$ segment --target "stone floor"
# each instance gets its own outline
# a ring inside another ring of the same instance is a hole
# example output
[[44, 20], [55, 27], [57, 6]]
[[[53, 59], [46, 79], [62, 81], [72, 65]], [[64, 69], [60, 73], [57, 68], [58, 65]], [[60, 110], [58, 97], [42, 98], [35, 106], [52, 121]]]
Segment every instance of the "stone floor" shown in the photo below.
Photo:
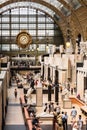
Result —
[[22, 112], [20, 103], [19, 99], [20, 95], [24, 92], [21, 90], [19, 91], [18, 89], [18, 95], [17, 99], [15, 99], [14, 94], [14, 88], [16, 87], [12, 87], [8, 89], [8, 104], [6, 117], [5, 121], [5, 125], [4, 130], [26, 130], [26, 128], [23, 115]]

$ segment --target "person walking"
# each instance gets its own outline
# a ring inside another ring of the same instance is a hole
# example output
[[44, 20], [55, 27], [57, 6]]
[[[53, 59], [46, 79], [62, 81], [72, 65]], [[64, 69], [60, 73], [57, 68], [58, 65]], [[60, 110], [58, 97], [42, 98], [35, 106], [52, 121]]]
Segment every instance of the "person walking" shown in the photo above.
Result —
[[83, 128], [83, 121], [81, 116], [80, 114], [77, 122], [78, 130], [82, 130]]
[[15, 88], [14, 93], [15, 98], [17, 98], [17, 88], [16, 90]]
[[72, 122], [72, 130], [78, 130], [77, 122], [78, 121], [74, 120]]
[[65, 122], [66, 124], [65, 120], [66, 122], [65, 114], [62, 110], [62, 120], [63, 126], [63, 130], [66, 130], [66, 125]]
[[65, 130], [68, 130], [68, 116], [66, 111], [65, 114]]
[[56, 110], [57, 114], [61, 112], [61, 109], [58, 102], [56, 104]]
[[57, 124], [56, 122], [55, 127], [56, 129], [54, 130], [64, 130], [63, 127], [62, 114], [59, 113], [57, 116]]
[[77, 111], [73, 105], [72, 111], [71, 109], [71, 114], [72, 120], [76, 118], [77, 112]]
[[85, 120], [86, 124], [86, 130], [87, 130], [87, 116]]

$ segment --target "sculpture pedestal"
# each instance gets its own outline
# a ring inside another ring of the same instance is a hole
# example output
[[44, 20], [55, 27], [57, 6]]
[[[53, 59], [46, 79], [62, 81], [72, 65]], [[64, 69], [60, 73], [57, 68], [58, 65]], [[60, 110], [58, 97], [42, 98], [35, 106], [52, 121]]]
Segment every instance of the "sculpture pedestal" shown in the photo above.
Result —
[[42, 87], [37, 87], [36, 90], [36, 105], [37, 107], [41, 107], [43, 104], [43, 96], [42, 91]]
[[63, 108], [66, 109], [71, 109], [72, 108], [72, 104], [70, 100], [68, 99], [63, 99]]

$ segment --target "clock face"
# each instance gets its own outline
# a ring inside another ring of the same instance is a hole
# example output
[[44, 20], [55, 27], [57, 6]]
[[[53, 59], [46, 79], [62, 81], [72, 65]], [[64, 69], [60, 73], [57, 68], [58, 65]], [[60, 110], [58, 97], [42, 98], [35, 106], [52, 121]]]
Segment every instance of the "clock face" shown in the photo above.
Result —
[[27, 32], [23, 31], [21, 32], [17, 35], [17, 36], [16, 40], [18, 45], [23, 48], [25, 48], [32, 42], [32, 38], [31, 37]]
[[21, 35], [19, 39], [21, 44], [26, 45], [29, 41], [29, 39], [27, 35], [22, 35], [22, 37]]

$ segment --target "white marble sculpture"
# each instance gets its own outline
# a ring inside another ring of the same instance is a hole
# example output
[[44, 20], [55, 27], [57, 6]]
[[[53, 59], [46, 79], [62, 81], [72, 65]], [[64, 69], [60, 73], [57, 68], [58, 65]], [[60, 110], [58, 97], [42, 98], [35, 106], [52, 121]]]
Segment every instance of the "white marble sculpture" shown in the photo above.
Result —
[[65, 97], [65, 99], [69, 99], [69, 92], [67, 88], [64, 88], [62, 92], [62, 95], [66, 96]]
[[85, 103], [87, 107], [87, 90], [85, 90]]
[[27, 104], [32, 104], [32, 95], [33, 89], [31, 88], [29, 88], [26, 95], [27, 97]]

